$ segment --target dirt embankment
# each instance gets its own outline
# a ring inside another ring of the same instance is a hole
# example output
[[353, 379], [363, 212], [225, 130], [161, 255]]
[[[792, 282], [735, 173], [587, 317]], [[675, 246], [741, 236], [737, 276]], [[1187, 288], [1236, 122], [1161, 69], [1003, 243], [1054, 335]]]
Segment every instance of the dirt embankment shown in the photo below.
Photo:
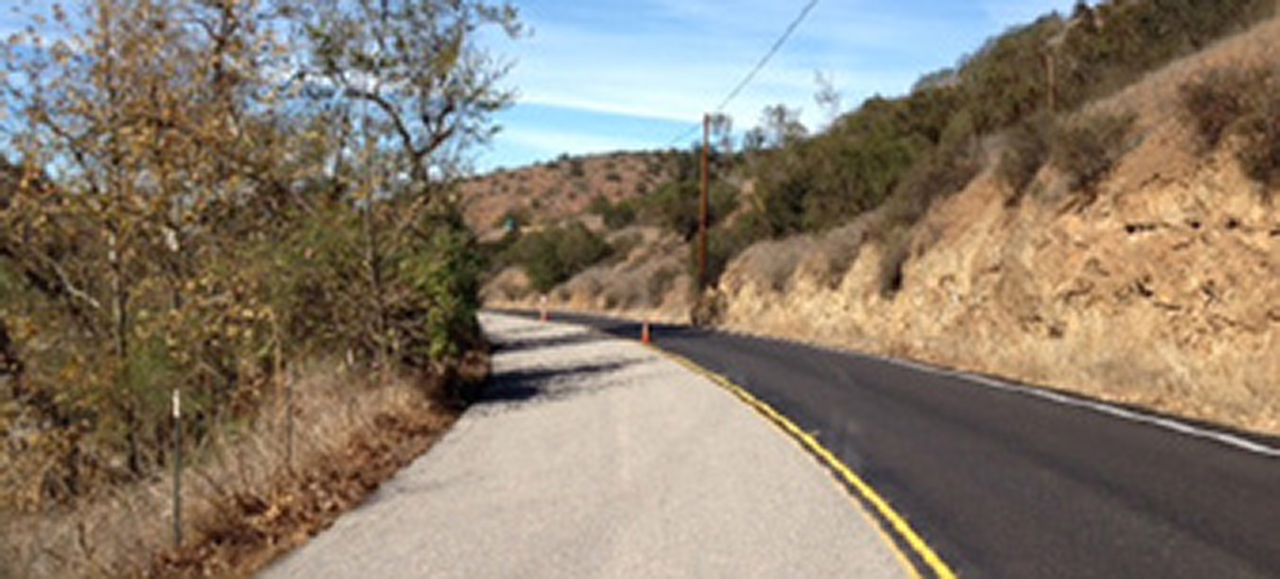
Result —
[[[1275, 21], [1176, 64], [1092, 108], [1138, 113], [1136, 146], [1124, 156], [1091, 203], [1053, 193], [1056, 176], [1041, 172], [1049, 193], [1009, 203], [1010, 192], [989, 170], [955, 196], [937, 204], [913, 230], [898, 292], [883, 292], [884, 245], [864, 239], [859, 223], [829, 234], [755, 246], [731, 264], [722, 282], [727, 326], [744, 331], [782, 335], [998, 375], [1262, 432], [1280, 433], [1280, 213], [1273, 203], [1280, 195], [1246, 178], [1230, 150], [1202, 155], [1178, 103], [1178, 87], [1213, 68], [1280, 65], [1280, 21]], [[847, 271], [833, 274], [829, 262], [853, 259]], [[781, 274], [775, 265], [803, 255]]]
[[[1280, 20], [1274, 20], [1163, 69], [1084, 112], [1136, 112], [1133, 145], [1090, 198], [1066, 191], [1063, 178], [1046, 167], [1038, 177], [1042, 192], [1016, 198], [994, 174], [1001, 144], [992, 139], [987, 169], [961, 192], [936, 204], [911, 231], [905, 256], [877, 240], [875, 213], [830, 232], [755, 245], [732, 261], [721, 281], [722, 324], [737, 331], [788, 337], [981, 372], [1260, 432], [1280, 434], [1280, 208], [1280, 191], [1267, 190], [1244, 175], [1229, 143], [1214, 154], [1204, 153], [1180, 103], [1179, 87], [1216, 69], [1280, 65]], [[680, 244], [587, 272], [552, 292], [550, 305], [582, 310], [624, 312], [659, 319], [688, 319], [687, 278], [667, 290], [677, 298], [615, 303], [606, 296], [644, 283], [630, 277], [647, 259], [687, 258], [687, 247]], [[536, 306], [536, 297], [491, 292], [490, 303]], [[885, 260], [903, 260], [898, 288], [886, 287]], [[518, 275], [509, 271], [502, 283], [519, 286]]]

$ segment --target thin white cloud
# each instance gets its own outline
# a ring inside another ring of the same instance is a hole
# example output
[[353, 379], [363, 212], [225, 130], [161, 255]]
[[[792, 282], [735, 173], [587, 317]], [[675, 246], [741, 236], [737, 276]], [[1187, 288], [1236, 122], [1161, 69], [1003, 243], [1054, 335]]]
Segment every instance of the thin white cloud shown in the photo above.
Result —
[[[686, 28], [700, 29], [699, 18], [721, 18], [716, 34], [694, 34], [685, 29], [632, 33], [608, 28], [579, 26], [563, 22], [534, 22], [535, 38], [516, 45], [521, 55], [510, 82], [520, 88], [521, 102], [665, 120], [694, 120], [718, 103], [778, 37], [780, 20], [794, 18], [799, 6], [759, 2], [728, 10], [708, 2], [658, 2], [659, 7], [687, 22]], [[846, 13], [853, 9], [842, 5], [822, 13], [822, 3], [812, 16], [844, 22], [834, 26], [819, 20], [807, 21], [792, 39], [727, 111], [744, 127], [754, 124], [763, 106], [780, 102], [811, 110], [815, 71], [834, 74], [849, 106], [872, 94], [903, 91], [920, 74], [871, 63], [864, 54], [894, 44], [893, 29], [884, 18], [868, 14], [855, 18]], [[933, 27], [928, 19], [919, 19], [920, 27]], [[734, 17], [743, 13], [753, 14], [753, 18]]]
[[630, 138], [624, 135], [602, 135], [597, 133], [569, 130], [538, 129], [514, 127], [501, 133], [501, 139], [511, 144], [537, 152], [544, 157], [550, 157], [562, 153], [577, 154], [617, 150], [635, 150], [649, 148], [653, 145], [641, 139]]

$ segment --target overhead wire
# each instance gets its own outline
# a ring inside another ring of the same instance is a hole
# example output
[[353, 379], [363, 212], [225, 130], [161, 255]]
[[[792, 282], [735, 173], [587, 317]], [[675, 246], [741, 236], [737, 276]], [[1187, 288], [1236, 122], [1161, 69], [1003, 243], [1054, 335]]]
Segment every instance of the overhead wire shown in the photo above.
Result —
[[[744, 77], [722, 100], [714, 110], [716, 114], [723, 113], [726, 108], [751, 82], [781, 48], [819, 2], [819, 0], [810, 0], [792, 21], [770, 48]], [[669, 147], [687, 138], [701, 128], [701, 122], [691, 126], [667, 143]]]

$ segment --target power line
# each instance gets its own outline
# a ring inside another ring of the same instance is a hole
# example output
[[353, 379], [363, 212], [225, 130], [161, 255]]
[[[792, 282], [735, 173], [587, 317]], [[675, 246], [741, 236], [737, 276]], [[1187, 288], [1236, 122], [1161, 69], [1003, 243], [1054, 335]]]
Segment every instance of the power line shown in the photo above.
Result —
[[667, 143], [667, 147], [670, 147], [676, 144], [677, 142], [682, 141], [692, 136], [696, 132], [701, 129], [701, 123], [691, 125], [687, 130], [686, 130], [678, 135]]
[[[808, 15], [818, 4], [819, 0], [811, 0], [793, 20], [771, 47], [741, 81], [729, 92], [715, 109], [715, 113], [722, 113], [731, 101], [738, 96], [781, 48]], [[668, 143], [668, 147], [687, 138], [701, 127], [700, 123], [691, 126]]]

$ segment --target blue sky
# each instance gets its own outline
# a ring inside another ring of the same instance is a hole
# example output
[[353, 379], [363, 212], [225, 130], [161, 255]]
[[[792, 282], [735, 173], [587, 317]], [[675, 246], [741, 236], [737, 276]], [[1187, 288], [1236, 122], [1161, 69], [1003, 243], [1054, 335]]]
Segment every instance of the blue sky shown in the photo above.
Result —
[[[533, 35], [513, 42], [496, 37], [487, 40], [491, 51], [515, 63], [506, 84], [518, 92], [517, 104], [497, 117], [502, 130], [487, 149], [475, 152], [478, 171], [516, 167], [561, 155], [626, 150], [665, 148], [722, 100], [768, 49], [809, 0], [515, 0], [523, 21], [532, 27]], [[814, 100], [816, 72], [828, 77], [842, 95], [843, 110], [853, 109], [870, 95], [903, 95], [921, 74], [954, 65], [961, 56], [977, 49], [985, 39], [1053, 10], [1069, 11], [1075, 0], [982, 0], [968, 1], [882, 0], [821, 0], [781, 50], [726, 110], [738, 131], [755, 125], [764, 106], [779, 103], [802, 110], [802, 120], [813, 129], [827, 121]], [[28, 13], [54, 3], [50, 0], [0, 0], [0, 39], [25, 25], [27, 17], [14, 14], [11, 7], [20, 2]], [[688, 146], [692, 137], [677, 144]]]
[[[495, 42], [492, 49], [516, 62], [508, 82], [520, 93], [516, 106], [499, 116], [502, 132], [476, 160], [480, 170], [521, 165], [567, 153], [663, 148], [700, 119], [703, 112], [716, 106], [764, 54], [808, 0], [600, 0], [576, 2], [533, 0], [517, 3], [523, 20], [534, 28], [534, 36], [514, 42]], [[764, 106], [779, 103], [802, 109], [802, 120], [813, 129], [828, 120], [814, 101], [816, 72], [828, 77], [841, 94], [844, 111], [854, 108], [870, 95], [903, 95], [922, 74], [955, 64], [961, 56], [977, 49], [987, 38], [1053, 10], [1069, 12], [1074, 0], [981, 0], [972, 2], [907, 0], [821, 0], [787, 43], [740, 96], [726, 108], [738, 131], [755, 125]]]

